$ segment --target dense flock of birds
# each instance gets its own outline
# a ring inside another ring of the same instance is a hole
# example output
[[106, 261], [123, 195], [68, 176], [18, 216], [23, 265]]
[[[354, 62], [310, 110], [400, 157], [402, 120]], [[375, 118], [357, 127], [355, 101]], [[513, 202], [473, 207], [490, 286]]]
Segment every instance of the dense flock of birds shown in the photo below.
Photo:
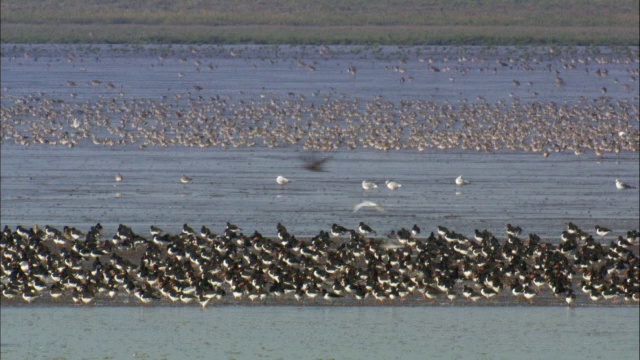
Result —
[[[88, 87], [106, 88], [105, 93], [88, 101], [59, 98], [43, 93], [9, 96], [3, 90], [1, 120], [2, 142], [24, 145], [53, 145], [70, 146], [92, 144], [103, 146], [182, 146], [212, 148], [300, 146], [307, 150], [366, 149], [390, 150], [409, 149], [425, 150], [466, 149], [485, 152], [512, 150], [540, 153], [546, 156], [555, 152], [594, 153], [598, 155], [626, 151], [639, 152], [638, 96], [630, 90], [638, 75], [638, 54], [634, 48], [608, 54], [600, 49], [584, 49], [506, 50], [507, 54], [491, 54], [491, 50], [469, 49], [448, 53], [446, 48], [428, 50], [431, 56], [419, 48], [398, 49], [396, 54], [384, 49], [334, 48], [325, 47], [284, 49], [263, 48], [249, 49], [217, 47], [195, 47], [179, 52], [177, 48], [163, 49], [159, 47], [141, 51], [157, 51], [157, 60], [150, 58], [151, 65], [174, 61], [193, 65], [194, 75], [206, 71], [218, 71], [215, 65], [205, 63], [216, 59], [235, 58], [251, 61], [251, 56], [272, 58], [276, 61], [295, 61], [292, 71], [311, 66], [304, 57], [321, 61], [328, 59], [364, 59], [368, 56], [385, 61], [384, 56], [396, 56], [398, 66], [388, 68], [408, 79], [407, 62], [414, 61], [430, 73], [444, 72], [461, 75], [471, 71], [494, 73], [506, 69], [516, 69], [526, 74], [537, 71], [556, 75], [554, 86], [563, 87], [568, 80], [561, 77], [562, 71], [579, 71], [583, 67], [590, 76], [605, 79], [609, 76], [608, 66], [626, 64], [628, 79], [611, 80], [628, 91], [630, 96], [617, 99], [605, 96], [589, 99], [582, 97], [573, 102], [501, 100], [493, 104], [485, 102], [481, 93], [476, 101], [428, 101], [423, 98], [388, 100], [383, 96], [365, 99], [332, 93], [312, 96], [291, 92], [281, 95], [262, 95], [247, 99], [225, 93], [204, 91], [202, 85], [194, 85], [192, 92], [169, 92], [161, 98], [139, 98], [123, 92], [113, 94], [121, 87], [105, 79], [90, 79]], [[84, 71], [85, 61], [104, 50], [88, 48], [83, 55], [68, 49], [67, 61]], [[11, 61], [38, 58], [38, 49], [25, 50], [2, 48]], [[357, 67], [344, 64], [344, 76], [357, 77]], [[82, 85], [70, 79], [65, 86], [80, 89]], [[53, 47], [47, 51], [57, 53], [64, 60], [64, 50]], [[526, 81], [513, 80], [511, 87], [525, 86]], [[106, 56], [118, 56], [118, 50], [114, 49]], [[132, 49], [123, 49], [123, 54], [129, 54]], [[96, 56], [97, 67], [101, 60]]]
[[208, 148], [227, 148], [260, 146], [271, 147], [300, 146], [306, 150], [373, 149], [386, 151], [403, 149], [434, 150], [458, 149], [491, 152], [511, 150], [539, 153], [547, 156], [555, 152], [574, 152], [577, 156], [590, 151], [598, 155], [626, 151], [639, 152], [638, 104], [630, 101], [613, 101], [602, 99], [571, 105], [552, 102], [515, 103], [473, 103], [457, 105], [419, 100], [390, 101], [334, 98], [329, 96], [321, 100], [306, 100], [304, 96], [292, 94], [289, 98], [239, 101], [217, 96], [208, 98], [198, 97], [185, 98], [180, 95], [160, 100], [142, 99], [104, 99], [87, 102], [73, 102], [30, 95], [16, 99], [11, 105], [2, 104], [2, 143], [13, 142], [22, 145], [75, 146], [93, 144], [106, 147], [132, 145], [142, 149], [148, 146], [182, 146]]
[[440, 226], [428, 235], [422, 235], [419, 225], [394, 231], [384, 237], [363, 222], [352, 230], [337, 224], [311, 238], [298, 240], [282, 223], [277, 224], [277, 238], [267, 238], [256, 232], [246, 236], [238, 225], [228, 223], [219, 236], [203, 225], [199, 233], [185, 223], [179, 234], [170, 234], [152, 225], [149, 236], [140, 235], [121, 223], [113, 237], [104, 236], [99, 223], [85, 233], [66, 225], [62, 231], [50, 226], [27, 228], [19, 226], [13, 230], [5, 226], [1, 234], [2, 261], [0, 282], [3, 302], [105, 304], [138, 302], [142, 304], [226, 304], [244, 301], [260, 304], [275, 303], [316, 305], [327, 304], [494, 304], [508, 303], [549, 305], [602, 303], [607, 304], [638, 303], [640, 293], [640, 265], [638, 258], [639, 231], [633, 230], [605, 241], [611, 230], [596, 225], [594, 234], [584, 231], [571, 222], [553, 243], [533, 234], [523, 236], [521, 227], [508, 224], [501, 239], [486, 230], [478, 231], [470, 238]]

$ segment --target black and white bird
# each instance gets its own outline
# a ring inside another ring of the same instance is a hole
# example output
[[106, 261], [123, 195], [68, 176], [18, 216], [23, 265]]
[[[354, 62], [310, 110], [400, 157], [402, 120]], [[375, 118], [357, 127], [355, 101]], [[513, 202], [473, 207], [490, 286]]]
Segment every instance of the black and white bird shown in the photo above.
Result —
[[229, 222], [227, 222], [226, 225], [225, 232], [237, 233], [243, 229], [238, 226]]
[[518, 226], [512, 226], [511, 224], [507, 224], [505, 228], [506, 231], [508, 235], [515, 236], [517, 237], [518, 236], [522, 233], [522, 229]]
[[288, 234], [288, 232], [285, 226], [279, 222], [278, 223], [276, 227], [277, 229], [277, 235], [280, 240], [284, 239]]
[[414, 225], [411, 230], [411, 234], [414, 238], [415, 237], [419, 235], [420, 235], [421, 229], [417, 226], [419, 225], [415, 224]]
[[610, 229], [596, 225], [595, 228], [597, 235], [603, 237], [609, 234], [611, 231]]
[[369, 234], [371, 233], [376, 234], [376, 231], [375, 231], [368, 225], [363, 222], [360, 222], [359, 225], [358, 231], [362, 234]]
[[160, 228], [153, 225], [151, 225], [150, 228], [150, 233], [152, 236], [161, 235], [162, 235], [164, 231]]
[[581, 230], [578, 226], [571, 222], [570, 222], [566, 224], [567, 226], [567, 232], [570, 234], [575, 234], [581, 232]]
[[181, 230], [182, 234], [184, 234], [190, 236], [195, 236], [195, 232], [194, 229], [189, 226], [185, 223], [184, 225], [183, 223], [182, 232]]
[[405, 244], [408, 242], [411, 237], [411, 231], [408, 230], [404, 228], [403, 228], [394, 233], [399, 243], [404, 245]]
[[337, 237], [342, 235], [348, 232], [348, 229], [344, 228], [344, 227], [334, 223], [331, 228], [331, 229], [330, 233], [332, 237]]

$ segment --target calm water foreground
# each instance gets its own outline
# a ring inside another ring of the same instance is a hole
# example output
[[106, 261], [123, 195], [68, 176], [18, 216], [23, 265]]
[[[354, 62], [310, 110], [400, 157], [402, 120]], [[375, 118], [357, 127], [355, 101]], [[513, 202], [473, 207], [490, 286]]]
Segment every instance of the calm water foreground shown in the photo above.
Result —
[[414, 359], [435, 358], [458, 359], [476, 358], [483, 359], [637, 359], [640, 349], [639, 308], [635, 308], [461, 307], [322, 307], [237, 307], [231, 306], [205, 309], [156, 307], [50, 308], [19, 307], [1, 308], [1, 357], [5, 359], [170, 359], [189, 358], [236, 359], [259, 358], [290, 359]]

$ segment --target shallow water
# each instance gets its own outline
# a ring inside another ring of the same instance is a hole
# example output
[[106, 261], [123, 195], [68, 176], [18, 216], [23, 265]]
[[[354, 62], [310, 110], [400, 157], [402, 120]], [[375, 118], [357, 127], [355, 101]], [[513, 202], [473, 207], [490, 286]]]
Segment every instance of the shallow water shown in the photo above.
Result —
[[[100, 221], [108, 234], [116, 231], [118, 223], [125, 223], [144, 236], [152, 224], [176, 233], [184, 222], [198, 228], [203, 224], [221, 234], [227, 221], [237, 223], [248, 233], [258, 230], [266, 235], [275, 235], [277, 221], [285, 224], [290, 232], [299, 236], [314, 235], [321, 229], [326, 230], [335, 222], [353, 228], [362, 220], [384, 235], [391, 230], [418, 224], [427, 234], [441, 224], [469, 236], [477, 228], [503, 234], [503, 227], [509, 222], [521, 226], [524, 232], [558, 240], [566, 222], [572, 221], [590, 232], [595, 224], [613, 229], [611, 236], [623, 235], [626, 231], [637, 228], [639, 215], [637, 189], [622, 191], [615, 189], [614, 179], [618, 177], [630, 183], [638, 183], [639, 165], [638, 154], [624, 153], [618, 158], [611, 156], [600, 159], [590, 155], [555, 154], [546, 159], [539, 155], [507, 153], [494, 154], [441, 152], [437, 153], [352, 151], [333, 154], [324, 172], [308, 172], [301, 167], [300, 152], [292, 149], [237, 149], [224, 151], [183, 148], [135, 150], [93, 148], [26, 148], [4, 145], [2, 149], [2, 224], [31, 226], [35, 224], [56, 226], [73, 225], [85, 230]], [[364, 208], [354, 214], [354, 205], [366, 200], [379, 204], [385, 211]], [[363, 179], [377, 181], [379, 188], [365, 193], [360, 184]], [[389, 191], [383, 184], [387, 178], [403, 183], [401, 190]], [[462, 187], [454, 185], [454, 178], [461, 173], [473, 183]], [[293, 181], [285, 187], [276, 184], [275, 179], [281, 173]], [[182, 173], [193, 177], [193, 182], [185, 185], [178, 182]], [[123, 173], [124, 181], [116, 185], [113, 179], [117, 172]]]
[[474, 308], [446, 307], [390, 308], [368, 307], [327, 308], [299, 307], [217, 307], [204, 310], [193, 308], [149, 308], [145, 307], [91, 308], [2, 308], [2, 327], [1, 354], [3, 359], [83, 358], [88, 359], [167, 359], [190, 358], [241, 359], [251, 358], [360, 359], [375, 358], [398, 359], [442, 358], [453, 359], [476, 358], [485, 359], [635, 359], [639, 351], [638, 308], [588, 308], [488, 307]]
[[[314, 96], [338, 95], [368, 99], [380, 96], [391, 101], [413, 99], [455, 103], [461, 100], [494, 102], [516, 98], [525, 101], [575, 102], [582, 96], [587, 99], [605, 96], [615, 99], [638, 99], [638, 82], [632, 79], [634, 68], [637, 72], [637, 56], [628, 51], [638, 49], [580, 48], [557, 49], [553, 54], [548, 47], [511, 48], [507, 47], [333, 47], [330, 55], [321, 55], [321, 47], [221, 46], [145, 46], [58, 46], [52, 45], [18, 46], [3, 43], [2, 78], [3, 96], [18, 96], [41, 92], [47, 96], [70, 100], [93, 100], [99, 97], [114, 97], [121, 93], [124, 98], [158, 98], [189, 92], [203, 96], [228, 96], [234, 99], [256, 99], [260, 96], [283, 97], [290, 93]], [[556, 83], [556, 76], [562, 77], [566, 84], [560, 88]], [[596, 76], [597, 69], [608, 70], [607, 76]], [[101, 80], [101, 85], [91, 85], [90, 80]], [[348, 72], [350, 65], [356, 68], [355, 75]], [[77, 82], [75, 87], [67, 87], [67, 81]], [[230, 56], [232, 49], [240, 54], [236, 57]], [[108, 82], [114, 83], [115, 88], [106, 88]], [[201, 91], [194, 90], [195, 84], [203, 87]], [[602, 86], [607, 88], [606, 94], [602, 94]]]

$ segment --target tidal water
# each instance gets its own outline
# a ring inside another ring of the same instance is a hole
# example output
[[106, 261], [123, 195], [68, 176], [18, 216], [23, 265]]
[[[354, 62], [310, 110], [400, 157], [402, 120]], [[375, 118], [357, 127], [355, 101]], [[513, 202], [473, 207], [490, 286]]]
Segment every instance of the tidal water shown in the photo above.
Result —
[[203, 310], [198, 308], [144, 307], [60, 307], [50, 308], [19, 307], [1, 309], [1, 355], [3, 359], [173, 359], [196, 358], [221, 359], [549, 359], [636, 359], [640, 350], [639, 308], [488, 307], [216, 307]]
[[[226, 151], [185, 148], [153, 148], [142, 151], [104, 148], [19, 147], [15, 145], [3, 145], [1, 162], [2, 180], [2, 224], [13, 226], [51, 225], [57, 227], [71, 225], [86, 230], [100, 221], [107, 234], [113, 234], [119, 223], [127, 224], [140, 234], [147, 235], [150, 224], [175, 234], [185, 222], [197, 229], [205, 225], [220, 234], [228, 220], [239, 225], [248, 233], [257, 230], [265, 235], [275, 236], [277, 223], [282, 222], [296, 236], [312, 236], [336, 223], [351, 228], [364, 221], [381, 234], [418, 224], [427, 235], [438, 226], [446, 226], [471, 237], [475, 229], [487, 229], [496, 234], [504, 234], [504, 227], [508, 222], [521, 226], [525, 234], [534, 233], [556, 243], [569, 220], [591, 233], [596, 224], [614, 230], [608, 238], [614, 238], [638, 227], [639, 210], [637, 189], [622, 191], [615, 189], [615, 178], [638, 184], [639, 158], [637, 153], [624, 153], [599, 159], [592, 155], [555, 154], [546, 159], [539, 155], [507, 153], [445, 152], [436, 153], [353, 151], [333, 153], [324, 172], [310, 172], [302, 169], [301, 152], [294, 149], [237, 149]], [[379, 205], [380, 209], [366, 208], [354, 212], [354, 206], [364, 201], [372, 201]], [[364, 179], [380, 184], [377, 189], [365, 193], [360, 185]], [[403, 184], [401, 189], [391, 192], [383, 184], [389, 178]], [[473, 183], [463, 187], [454, 185], [455, 177], [462, 174]], [[276, 184], [275, 179], [281, 173], [293, 181], [285, 187]], [[180, 183], [181, 174], [187, 174], [194, 179], [189, 185]], [[126, 178], [116, 186], [113, 178], [118, 171]]]

